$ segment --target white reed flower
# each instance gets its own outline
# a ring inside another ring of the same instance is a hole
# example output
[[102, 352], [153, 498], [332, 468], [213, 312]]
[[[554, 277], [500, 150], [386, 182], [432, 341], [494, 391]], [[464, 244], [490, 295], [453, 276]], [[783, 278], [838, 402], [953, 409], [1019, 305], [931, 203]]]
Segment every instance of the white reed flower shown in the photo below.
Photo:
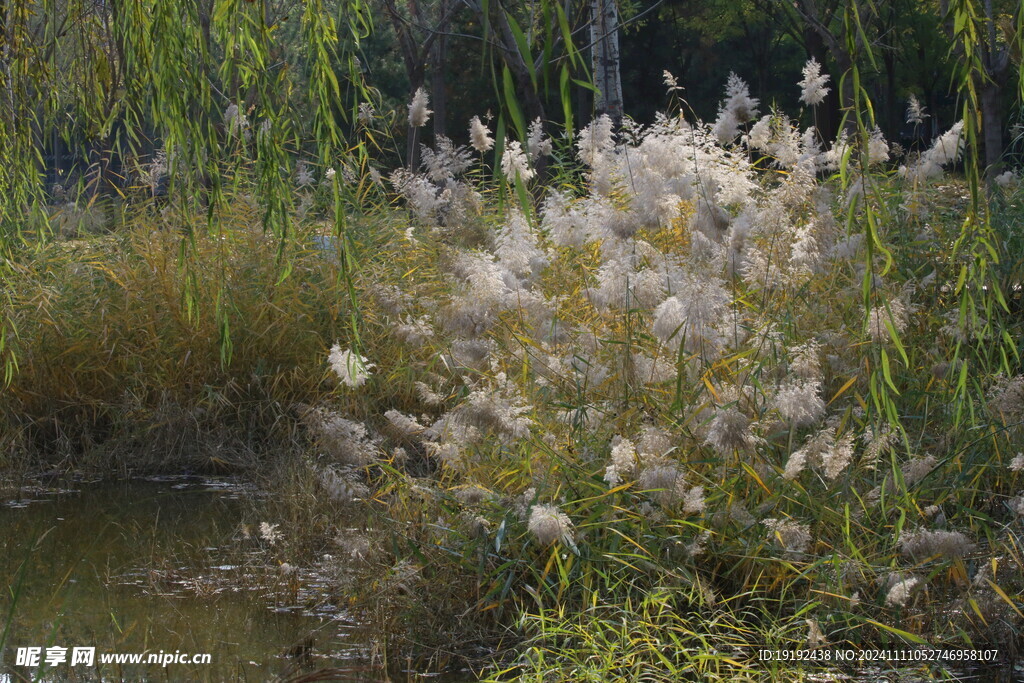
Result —
[[788, 481], [795, 480], [806, 466], [808, 457], [808, 451], [806, 447], [792, 452], [787, 459], [783, 474], [783, 478]]
[[750, 97], [747, 83], [734, 73], [730, 73], [727, 83], [725, 104], [727, 108], [735, 114], [738, 120], [745, 123], [757, 117], [759, 100]]
[[896, 582], [889, 590], [885, 600], [888, 605], [902, 607], [906, 605], [912, 595], [913, 591], [921, 582], [919, 578], [915, 577], [912, 577]]
[[904, 531], [900, 536], [899, 542], [901, 553], [904, 557], [914, 561], [919, 562], [935, 557], [946, 559], [963, 558], [973, 549], [974, 545], [967, 536], [960, 532], [954, 531], [921, 529], [914, 531]]
[[342, 350], [336, 342], [331, 348], [329, 359], [332, 368], [344, 385], [354, 388], [363, 385], [370, 374], [369, 370], [376, 365], [368, 363], [366, 358], [347, 349]]
[[[677, 372], [674, 359], [664, 354], [660, 354], [656, 357], [651, 357], [641, 352], [632, 354], [633, 367], [637, 376], [644, 384], [651, 385], [662, 384], [676, 378]], [[638, 302], [641, 297], [637, 297]]]
[[428, 177], [435, 182], [442, 183], [457, 177], [470, 167], [471, 163], [470, 153], [465, 147], [457, 146], [449, 139], [443, 136], [438, 136], [435, 150], [423, 145], [421, 155], [421, 165], [426, 169]]
[[793, 374], [805, 379], [821, 379], [820, 355], [819, 346], [814, 340], [809, 342], [793, 347], [790, 353], [791, 357], [789, 368]]
[[890, 325], [897, 335], [904, 333], [907, 326], [909, 317], [906, 305], [899, 298], [888, 301], [888, 307], [876, 306], [871, 309], [868, 321], [868, 331], [873, 341], [877, 343], [885, 343], [891, 340]]
[[750, 148], [767, 152], [772, 138], [771, 122], [772, 118], [771, 115], [765, 115], [756, 123], [751, 128], [747, 140]]
[[414, 384], [419, 400], [429, 406], [439, 406], [443, 404], [444, 398], [425, 383], [417, 381]]
[[494, 146], [494, 141], [490, 136], [488, 127], [482, 123], [478, 116], [474, 116], [471, 120], [469, 130], [471, 146], [480, 153], [484, 153], [491, 150]]
[[497, 433], [516, 439], [529, 437], [532, 420], [526, 415], [533, 409], [525, 400], [514, 383], [508, 381], [504, 373], [499, 372], [489, 384], [473, 390], [466, 399], [449, 414], [448, 427], [453, 421], [455, 426], [472, 427], [492, 433]]
[[798, 164], [812, 176], [827, 159], [826, 155], [822, 152], [819, 141], [818, 131], [812, 126], [807, 128], [801, 136], [800, 141], [800, 146], [801, 152]]
[[543, 123], [538, 116], [529, 128], [527, 142], [527, 152], [530, 158], [534, 160], [541, 156], [549, 156], [552, 152], [552, 141], [544, 135]]
[[655, 336], [665, 343], [680, 333], [685, 334], [684, 325], [687, 318], [687, 308], [677, 296], [671, 296], [659, 305], [655, 312], [655, 317], [652, 329]]
[[711, 277], [702, 279], [687, 275], [677, 283], [677, 293], [660, 304], [655, 311], [652, 332], [662, 343], [667, 344], [671, 341], [676, 345], [682, 343], [686, 351], [692, 353], [717, 352], [724, 343], [725, 337], [720, 328], [727, 314], [731, 297], [719, 279]]
[[816, 422], [824, 414], [825, 408], [824, 400], [820, 397], [820, 382], [815, 380], [801, 380], [795, 379], [788, 381], [779, 387], [773, 400], [773, 406], [784, 419], [797, 427], [805, 426]]
[[1016, 472], [1024, 471], [1024, 452], [1018, 452], [1014, 458], [1011, 461], [1008, 466], [1011, 471]]
[[371, 123], [376, 114], [375, 110], [372, 104], [368, 102], [361, 102], [358, 106], [357, 118], [359, 122], [365, 125]]
[[775, 165], [780, 168], [790, 169], [796, 166], [802, 156], [802, 137], [797, 128], [790, 124], [788, 120], [783, 122], [776, 132], [772, 142], [769, 147], [769, 152], [775, 159]]
[[900, 167], [899, 174], [912, 180], [920, 181], [941, 175], [943, 166], [956, 162], [962, 154], [966, 140], [963, 134], [964, 123], [962, 119], [935, 141], [930, 149], [924, 152], [913, 167]]
[[542, 214], [541, 227], [555, 244], [559, 246], [580, 247], [584, 245], [590, 236], [585, 223], [585, 217], [572, 202], [571, 198], [567, 192], [551, 191], [545, 199], [541, 210]]
[[739, 133], [742, 122], [739, 120], [734, 112], [728, 109], [721, 109], [712, 128], [712, 132], [717, 138], [720, 144], [726, 145], [733, 141]]
[[750, 97], [748, 85], [738, 76], [734, 73], [730, 73], [727, 83], [725, 98], [721, 104], [719, 110], [718, 117], [712, 129], [714, 134], [723, 145], [732, 141], [739, 134], [739, 127], [757, 117], [759, 100], [755, 98]]
[[251, 130], [250, 123], [247, 116], [239, 110], [238, 104], [232, 103], [227, 108], [224, 115], [226, 128], [230, 134], [244, 137], [247, 141], [251, 136]]
[[819, 623], [814, 619], [806, 619], [805, 622], [808, 627], [807, 644], [808, 648], [817, 649], [827, 645], [828, 641], [821, 629]]
[[660, 461], [645, 467], [638, 479], [638, 484], [641, 490], [646, 490], [654, 501], [666, 507], [670, 507], [680, 501], [687, 493], [686, 483], [683, 470], [673, 461]]
[[852, 432], [848, 432], [839, 439], [834, 441], [831, 446], [822, 454], [822, 461], [825, 477], [831, 481], [838, 477], [851, 461], [854, 453], [854, 437]]
[[813, 464], [822, 468], [825, 478], [831, 481], [838, 477], [851, 461], [854, 453], [854, 443], [853, 434], [849, 432], [840, 438], [836, 440], [836, 428], [834, 426], [824, 428], [809, 438], [800, 449], [790, 454], [783, 475], [783, 479], [792, 480], [797, 477], [807, 464]]
[[852, 261], [858, 258], [862, 247], [864, 243], [864, 233], [855, 233], [839, 240], [835, 243], [829, 253], [831, 259], [842, 261]]
[[889, 158], [889, 145], [884, 136], [880, 128], [876, 127], [872, 132], [869, 138], [868, 145], [868, 165], [886, 162]]
[[385, 417], [395, 428], [402, 436], [408, 437], [417, 435], [423, 431], [424, 427], [417, 422], [415, 418], [392, 409], [385, 412]]
[[606, 469], [604, 479], [610, 487], [614, 487], [622, 483], [622, 477], [634, 474], [637, 462], [637, 453], [631, 441], [620, 436], [616, 436], [612, 441], [611, 462]]
[[1008, 500], [1008, 504], [1012, 512], [1019, 516], [1024, 516], [1024, 493]]
[[685, 491], [682, 496], [682, 503], [683, 513], [691, 515], [698, 514], [704, 510], [705, 506], [704, 490], [702, 486], [694, 486]]
[[513, 207], [495, 238], [494, 252], [499, 264], [518, 277], [537, 276], [549, 262], [538, 243], [537, 236], [532, 230], [524, 214], [517, 207]]
[[349, 532], [339, 532], [332, 540], [341, 552], [342, 556], [355, 561], [361, 561], [367, 559], [370, 555], [372, 550], [370, 541], [365, 537], [355, 533]]
[[330, 468], [324, 468], [319, 473], [320, 483], [330, 499], [345, 503], [363, 499], [370, 494], [367, 486], [357, 481], [353, 481]]
[[413, 174], [403, 168], [392, 172], [390, 179], [396, 190], [406, 198], [410, 207], [419, 221], [426, 223], [433, 222], [437, 212], [445, 203], [439, 195], [437, 186], [426, 178], [418, 174]]
[[768, 518], [762, 522], [770, 531], [769, 537], [774, 540], [789, 553], [802, 553], [806, 551], [812, 540], [809, 526], [790, 519], [782, 519]]
[[603, 114], [581, 130], [578, 136], [577, 145], [579, 159], [589, 167], [594, 168], [601, 157], [610, 152], [614, 145], [613, 132], [613, 121], [605, 114]]
[[421, 87], [416, 91], [412, 100], [409, 106], [409, 113], [408, 118], [410, 126], [416, 128], [424, 126], [433, 112], [428, 109], [429, 103], [429, 97], [426, 91]]
[[865, 445], [865, 450], [864, 459], [869, 463], [874, 463], [881, 455], [889, 450], [898, 441], [898, 433], [888, 425], [883, 426], [885, 427], [876, 430], [870, 429], [864, 432], [861, 438]]
[[910, 124], [919, 125], [923, 123], [923, 119], [929, 117], [929, 114], [925, 113], [925, 107], [919, 101], [915, 95], [911, 94], [908, 99], [908, 104], [906, 112], [906, 122]]
[[506, 147], [502, 156], [501, 165], [501, 169], [507, 180], [514, 183], [517, 176], [525, 183], [535, 176], [535, 172], [529, 165], [527, 156], [523, 151], [520, 141], [510, 141]]
[[325, 178], [329, 181], [333, 181], [336, 175], [336, 171], [333, 167], [329, 167], [325, 173]]
[[494, 498], [493, 492], [477, 485], [469, 485], [460, 488], [455, 491], [456, 498], [463, 504], [472, 506], [478, 505]]
[[425, 315], [415, 319], [407, 316], [402, 324], [395, 326], [395, 335], [404, 342], [412, 346], [417, 347], [422, 346], [424, 342], [434, 336], [434, 331], [431, 325], [431, 321], [430, 317]]
[[456, 470], [461, 470], [464, 466], [464, 454], [462, 446], [459, 443], [447, 441], [440, 442], [430, 441], [422, 441], [428, 455], [439, 460], [447, 466]]
[[707, 430], [705, 444], [712, 446], [721, 455], [725, 456], [732, 455], [735, 451], [746, 452], [752, 448], [756, 440], [750, 429], [750, 419], [736, 407], [718, 408]]
[[574, 545], [573, 525], [569, 518], [556, 505], [546, 504], [538, 504], [531, 508], [528, 525], [528, 529], [535, 537], [538, 542], [543, 545], [550, 545], [557, 541], [570, 546]]
[[703, 554], [705, 550], [705, 544], [710, 538], [710, 531], [704, 530], [690, 543], [686, 545], [686, 553], [691, 557], [697, 557]]
[[673, 447], [673, 440], [671, 435], [663, 429], [655, 426], [647, 426], [642, 429], [637, 444], [636, 449], [638, 453], [645, 457], [652, 458], [660, 457], [666, 455]]
[[851, 147], [849, 138], [845, 130], [838, 134], [829, 151], [824, 154], [825, 168], [837, 170], [841, 167], [843, 159]]
[[934, 455], [928, 454], [929, 455], [913, 457], [902, 465], [901, 472], [904, 480], [904, 484], [908, 487], [912, 486], [926, 477], [930, 472], [936, 468], [938, 461]]
[[821, 252], [813, 223], [806, 223], [795, 228], [793, 241], [790, 250], [789, 263], [794, 277], [809, 277], [817, 271], [822, 257]]
[[341, 416], [321, 408], [306, 410], [302, 415], [302, 419], [317, 438], [317, 445], [328, 458], [341, 463], [352, 465], [364, 465], [372, 461], [374, 456], [374, 444], [363, 424], [349, 420]]
[[667, 70], [663, 70], [663, 82], [666, 87], [668, 92], [671, 93], [678, 90], [682, 90], [682, 87], [678, 85], [677, 78]]
[[263, 539], [272, 544], [277, 542], [283, 538], [283, 535], [278, 530], [278, 524], [271, 524], [265, 521], [260, 523], [260, 535]]
[[998, 175], [993, 179], [996, 185], [1002, 188], [1006, 189], [1018, 183], [1019, 179], [1012, 169], [1006, 171], [1003, 173]]
[[800, 101], [810, 106], [814, 106], [822, 102], [830, 91], [829, 87], [825, 87], [829, 80], [829, 74], [821, 74], [821, 65], [813, 56], [805, 65], [802, 72], [804, 79], [797, 84], [801, 87]]
[[296, 164], [295, 174], [296, 187], [305, 187], [313, 185], [314, 181], [314, 176], [309, 164], [305, 161], [300, 161]]

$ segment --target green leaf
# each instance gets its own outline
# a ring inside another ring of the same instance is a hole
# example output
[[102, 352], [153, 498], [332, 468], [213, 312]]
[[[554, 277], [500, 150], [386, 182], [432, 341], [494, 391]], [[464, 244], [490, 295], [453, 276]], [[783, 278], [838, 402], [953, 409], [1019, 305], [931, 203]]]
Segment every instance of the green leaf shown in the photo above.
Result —
[[530, 50], [528, 39], [511, 14], [506, 11], [506, 17], [521, 56], [527, 68], [533, 87], [537, 89], [537, 79], [532, 56]]
[[561, 5], [556, 4], [555, 7], [559, 26], [570, 62], [574, 67], [579, 68], [579, 62], [582, 62], [579, 52], [576, 48], [571, 35], [571, 31], [567, 17]]
[[927, 640], [919, 636], [898, 628], [889, 626], [872, 619], [865, 619], [866, 622], [891, 633], [905, 639], [910, 642], [925, 645], [929, 644]]
[[579, 86], [589, 90], [595, 93], [599, 92], [598, 88], [591, 82], [585, 81], [578, 79], [573, 78], [572, 81], [575, 84]]
[[495, 553], [500, 554], [502, 546], [507, 530], [507, 520], [503, 519], [496, 532], [495, 541]]
[[506, 65], [503, 69], [503, 87], [505, 103], [517, 132], [519, 136], [519, 141], [525, 141], [528, 136], [527, 126], [516, 96], [514, 84], [510, 69]]
[[884, 377], [886, 382], [897, 396], [900, 393], [897, 388], [891, 377], [888, 354], [885, 349], [881, 349], [881, 363]]

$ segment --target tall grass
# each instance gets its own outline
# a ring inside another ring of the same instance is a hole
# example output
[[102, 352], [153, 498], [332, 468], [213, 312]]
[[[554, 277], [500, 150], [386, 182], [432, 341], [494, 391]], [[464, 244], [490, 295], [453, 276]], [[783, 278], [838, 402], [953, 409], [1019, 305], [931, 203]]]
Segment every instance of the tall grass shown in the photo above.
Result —
[[[217, 218], [233, 227], [216, 236], [197, 231], [191, 238], [191, 273], [179, 266], [182, 231], [191, 228], [173, 209], [161, 216], [142, 212], [116, 233], [38, 246], [33, 256], [14, 265], [8, 281], [10, 302], [5, 311], [18, 327], [19, 369], [6, 390], [2, 406], [7, 435], [20, 434], [22, 447], [48, 454], [48, 461], [97, 455], [102, 470], [105, 457], [119, 452], [122, 466], [179, 468], [185, 463], [212, 465], [269, 447], [268, 437], [294, 431], [284, 420], [293, 402], [323, 393], [325, 342], [345, 336], [350, 307], [343, 282], [339, 285], [337, 260], [314, 243], [306, 226], [305, 241], [291, 240], [293, 277], [280, 280], [277, 262], [278, 240], [261, 229], [258, 208], [240, 195]], [[222, 356], [225, 328], [231, 329], [231, 358]], [[192, 309], [187, 302], [189, 289], [205, 305]]]

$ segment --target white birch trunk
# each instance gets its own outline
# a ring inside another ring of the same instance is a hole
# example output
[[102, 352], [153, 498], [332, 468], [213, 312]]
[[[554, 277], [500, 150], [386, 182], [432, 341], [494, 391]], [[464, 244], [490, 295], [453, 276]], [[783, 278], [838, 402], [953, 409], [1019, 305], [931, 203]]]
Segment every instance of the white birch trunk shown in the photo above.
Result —
[[595, 96], [596, 115], [606, 114], [618, 123], [623, 115], [623, 111], [618, 34], [618, 20], [615, 0], [591, 0], [591, 28], [592, 62], [595, 84], [599, 92]]

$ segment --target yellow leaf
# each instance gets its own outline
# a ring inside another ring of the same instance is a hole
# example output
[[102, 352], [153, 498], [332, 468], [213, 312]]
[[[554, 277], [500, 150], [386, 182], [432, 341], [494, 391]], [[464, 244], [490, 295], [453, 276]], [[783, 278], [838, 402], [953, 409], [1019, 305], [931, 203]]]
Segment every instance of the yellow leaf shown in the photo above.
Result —
[[985, 619], [981, 611], [977, 602], [974, 598], [970, 598], [969, 603], [975, 613], [986, 627], [989, 623]]
[[1024, 614], [1016, 605], [1004, 591], [1003, 589], [990, 579], [986, 579], [987, 582], [994, 591], [1021, 617], [1024, 618]]
[[772, 492], [765, 484], [754, 470], [747, 463], [743, 462], [742, 466], [747, 473], [771, 496]]
[[720, 402], [718, 395], [709, 379], [707, 372], [702, 376], [702, 380], [716, 402]]
[[857, 375], [854, 375], [842, 386], [830, 400], [829, 403], [830, 404], [836, 400], [847, 390], [854, 384], [857, 379]]

